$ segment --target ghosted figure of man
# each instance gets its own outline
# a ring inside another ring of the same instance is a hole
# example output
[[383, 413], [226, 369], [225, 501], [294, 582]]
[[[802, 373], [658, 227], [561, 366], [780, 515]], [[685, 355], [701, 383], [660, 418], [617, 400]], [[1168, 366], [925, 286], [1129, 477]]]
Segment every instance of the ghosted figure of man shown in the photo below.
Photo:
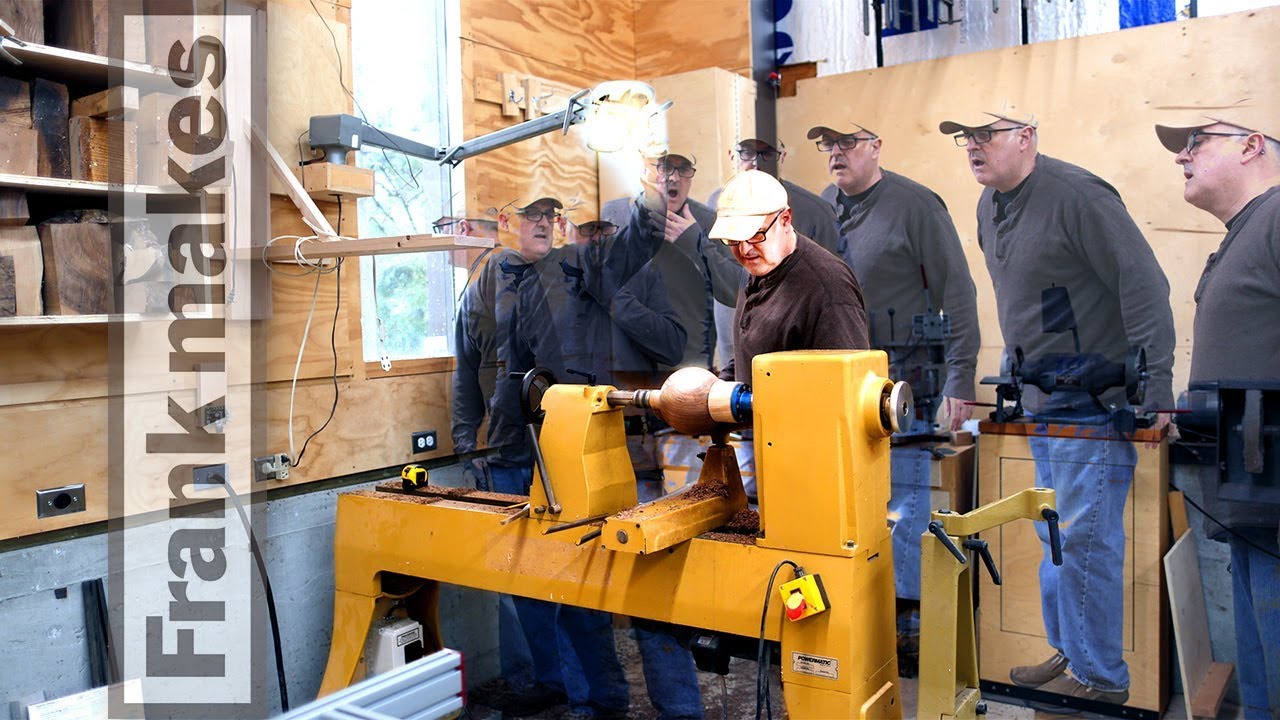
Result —
[[[1113, 362], [1123, 362], [1131, 346], [1145, 349], [1150, 374], [1144, 410], [1171, 407], [1174, 330], [1167, 278], [1113, 186], [1084, 169], [1038, 153], [1038, 124], [1032, 116], [1006, 111], [969, 123], [945, 121], [938, 128], [965, 150], [970, 170], [984, 188], [977, 207], [979, 241], [993, 283], [1007, 358], [1020, 349], [1029, 361], [1051, 353], [1100, 355]], [[1010, 681], [1020, 686], [1120, 705], [1129, 697], [1130, 674], [1123, 657], [1124, 510], [1138, 456], [1133, 444], [1117, 433], [1113, 439], [1099, 440], [1033, 435], [1029, 439], [1038, 485], [1056, 490], [1062, 530], [1063, 566], [1051, 564], [1046, 523], [1036, 523], [1045, 552], [1039, 572], [1043, 617], [1048, 642], [1055, 653], [1040, 664], [1012, 668]], [[1026, 387], [1023, 402], [1035, 418], [1079, 425], [1106, 425], [1115, 411], [1129, 409], [1123, 389], [1114, 388], [1097, 401], [1084, 392], [1058, 392], [1046, 397], [1033, 387]], [[1072, 333], [1046, 333], [1042, 320], [1046, 297], [1062, 301], [1074, 314], [1078, 347]], [[1156, 429], [1168, 423], [1166, 413], [1156, 417]]]
[[[1228, 231], [1216, 252], [1209, 256], [1196, 289], [1190, 382], [1274, 382], [1280, 379], [1280, 124], [1258, 101], [1243, 101], [1224, 108], [1204, 112], [1177, 125], [1156, 125], [1156, 132], [1164, 147], [1174, 153], [1185, 178], [1184, 200], [1221, 221]], [[1235, 502], [1218, 497], [1222, 478], [1215, 473], [1203, 483], [1203, 501], [1219, 524], [1206, 522], [1207, 536], [1230, 545], [1238, 678], [1245, 718], [1280, 718], [1280, 555], [1277, 528], [1280, 523], [1280, 505], [1266, 502], [1242, 465], [1227, 464], [1229, 482], [1250, 489], [1257, 502]]]

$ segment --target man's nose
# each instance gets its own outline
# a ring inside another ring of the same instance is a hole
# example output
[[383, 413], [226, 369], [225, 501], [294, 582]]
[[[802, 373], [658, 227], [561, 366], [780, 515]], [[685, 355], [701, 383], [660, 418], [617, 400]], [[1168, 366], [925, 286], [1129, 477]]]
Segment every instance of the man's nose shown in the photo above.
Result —
[[1185, 148], [1176, 155], [1175, 163], [1179, 165], [1184, 165], [1189, 164], [1192, 160], [1190, 153]]

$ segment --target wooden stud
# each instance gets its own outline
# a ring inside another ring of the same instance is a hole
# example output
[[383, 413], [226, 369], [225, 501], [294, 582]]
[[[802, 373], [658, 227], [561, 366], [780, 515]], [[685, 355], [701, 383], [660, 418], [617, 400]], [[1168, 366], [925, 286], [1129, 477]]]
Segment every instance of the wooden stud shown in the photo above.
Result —
[[1212, 718], [1216, 717], [1234, 667], [1230, 664], [1213, 661], [1207, 613], [1198, 559], [1195, 535], [1189, 533], [1182, 536], [1163, 558], [1181, 678], [1183, 685], [1188, 718]]
[[110, 226], [102, 223], [57, 223], [49, 222], [39, 225], [39, 233], [44, 259], [44, 296], [46, 313], [55, 315], [100, 314], [113, 312], [113, 289]]
[[[137, 171], [137, 126], [132, 122], [84, 117], [71, 117], [69, 124], [72, 175], [74, 179], [104, 182], [136, 183]], [[113, 141], [112, 133], [119, 133], [119, 137]]]
[[37, 316], [43, 314], [41, 288], [44, 270], [41, 244], [35, 227], [0, 227], [0, 255], [13, 257], [15, 278], [16, 316]]
[[38, 167], [37, 133], [34, 129], [18, 125], [0, 124], [0, 173], [9, 173], [30, 176], [37, 175]]
[[30, 218], [26, 194], [23, 190], [12, 188], [0, 188], [0, 226], [19, 226], [26, 225]]
[[68, 133], [69, 97], [66, 85], [49, 81], [42, 78], [36, 78], [32, 84], [31, 110], [34, 127], [37, 133], [38, 173], [42, 177], [71, 178], [70, 146]]
[[81, 116], [95, 118], [119, 118], [127, 112], [136, 111], [139, 106], [139, 96], [137, 88], [122, 86], [117, 86], [78, 99], [73, 102], [70, 109], [70, 116], [75, 117]]
[[16, 279], [14, 257], [9, 255], [0, 255], [0, 317], [11, 317], [17, 314], [16, 290]]
[[1179, 491], [1172, 491], [1169, 493], [1170, 519], [1173, 534], [1173, 538], [1176, 542], [1189, 528], [1185, 497], [1183, 492]]
[[24, 81], [6, 77], [0, 77], [0, 123], [7, 124], [14, 124], [25, 127], [32, 127], [30, 85]]

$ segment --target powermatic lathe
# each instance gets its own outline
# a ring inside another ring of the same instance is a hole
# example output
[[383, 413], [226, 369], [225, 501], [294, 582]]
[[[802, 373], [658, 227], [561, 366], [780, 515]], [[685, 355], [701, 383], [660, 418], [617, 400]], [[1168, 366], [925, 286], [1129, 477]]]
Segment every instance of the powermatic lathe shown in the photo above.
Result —
[[[896, 718], [902, 715], [897, 673], [891, 541], [885, 513], [889, 494], [889, 436], [912, 422], [911, 388], [888, 379], [884, 352], [804, 351], [761, 355], [753, 361], [754, 387], [719, 380], [705, 370], [689, 368], [675, 372], [659, 390], [622, 391], [609, 386], [553, 384], [542, 392], [534, 484], [529, 497], [430, 487], [405, 490], [400, 482], [339, 497], [335, 537], [335, 609], [332, 642], [321, 695], [340, 689], [363, 676], [363, 653], [370, 624], [415, 582], [429, 652], [439, 643], [435, 583], [448, 583], [651, 619], [722, 635], [780, 644], [784, 705], [795, 718]], [[1053, 506], [1052, 491], [1037, 490], [999, 508], [962, 515], [934, 514], [936, 530], [923, 536], [927, 564], [941, 584], [936, 637], [923, 639], [938, 661], [935, 668], [922, 663], [922, 712], [926, 683], [935, 697], [927, 706], [933, 717], [973, 717], [977, 710], [976, 675], [965, 670], [974, 653], [967, 574], [967, 534], [1016, 517], [1039, 518]], [[640, 506], [626, 444], [622, 411], [629, 407], [651, 408], [681, 433], [713, 437], [698, 481], [684, 491]], [[747, 424], [754, 426], [759, 496], [759, 530], [751, 533], [716, 532], [747, 506], [734, 450], [724, 442], [730, 429]], [[773, 589], [770, 576], [790, 561], [797, 570]], [[772, 612], [762, 615], [762, 603], [776, 591]]]

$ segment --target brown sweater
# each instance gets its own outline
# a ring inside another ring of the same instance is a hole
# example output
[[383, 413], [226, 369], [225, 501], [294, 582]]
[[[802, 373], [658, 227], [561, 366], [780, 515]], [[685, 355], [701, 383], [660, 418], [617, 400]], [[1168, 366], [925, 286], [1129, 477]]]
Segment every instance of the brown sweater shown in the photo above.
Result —
[[802, 235], [798, 235], [796, 250], [766, 276], [751, 278], [740, 293], [735, 312], [734, 335], [735, 358], [721, 373], [721, 378], [751, 383], [751, 362], [756, 355], [780, 351], [818, 349], [864, 350], [869, 348], [866, 317], [861, 290], [851, 270], [843, 261]]

